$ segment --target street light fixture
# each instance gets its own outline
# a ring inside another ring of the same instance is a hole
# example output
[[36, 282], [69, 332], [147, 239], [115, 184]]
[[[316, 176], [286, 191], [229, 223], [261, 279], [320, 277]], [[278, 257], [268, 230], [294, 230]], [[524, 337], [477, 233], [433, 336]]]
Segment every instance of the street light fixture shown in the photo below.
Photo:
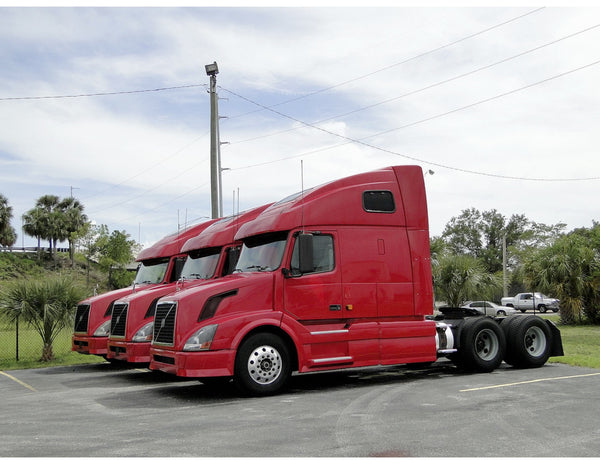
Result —
[[209, 76], [213, 76], [219, 73], [218, 67], [216, 61], [211, 64], [209, 64], [205, 65], [206, 74]]

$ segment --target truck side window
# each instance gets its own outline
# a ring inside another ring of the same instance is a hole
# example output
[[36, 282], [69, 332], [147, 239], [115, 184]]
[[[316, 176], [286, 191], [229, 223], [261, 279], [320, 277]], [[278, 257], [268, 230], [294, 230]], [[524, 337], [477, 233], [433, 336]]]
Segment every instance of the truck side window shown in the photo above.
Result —
[[[333, 237], [329, 235], [315, 235], [313, 238], [313, 259], [314, 267], [313, 272], [316, 273], [332, 271], [335, 266], [335, 259], [333, 245]], [[292, 254], [290, 266], [292, 275], [300, 275], [299, 266], [298, 240], [296, 240]]]
[[392, 213], [396, 211], [393, 193], [390, 191], [385, 191], [367, 191], [363, 192], [363, 207], [365, 211], [370, 212]]

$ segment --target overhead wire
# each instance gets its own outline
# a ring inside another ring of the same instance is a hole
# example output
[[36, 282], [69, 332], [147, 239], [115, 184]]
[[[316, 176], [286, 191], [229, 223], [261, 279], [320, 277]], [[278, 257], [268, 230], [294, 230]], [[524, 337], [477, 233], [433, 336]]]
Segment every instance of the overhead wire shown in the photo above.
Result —
[[[556, 182], [600, 180], [600, 176], [575, 178], [536, 178], [504, 175], [466, 169], [434, 162], [380, 147], [366, 142], [363, 140], [385, 134], [451, 114], [513, 94], [533, 87], [600, 64], [600, 59], [587, 64], [512, 90], [442, 113], [399, 127], [376, 133], [360, 139], [355, 139], [306, 122], [261, 104], [228, 89], [223, 89], [235, 96], [281, 116], [309, 127], [345, 140], [349, 143], [356, 143], [383, 152], [433, 166], [466, 173], [504, 179], [527, 181]], [[328, 150], [335, 147], [328, 147], [323, 149], [289, 157], [284, 160]], [[234, 170], [243, 169], [256, 166], [251, 165], [229, 169]], [[282, 159], [270, 161], [279, 163]], [[259, 165], [270, 164], [266, 162]]]
[[[280, 106], [319, 94], [366, 78], [390, 69], [410, 62], [450, 47], [488, 32], [501, 27], [535, 13], [542, 11], [546, 7], [540, 7], [502, 22], [486, 28], [461, 38], [455, 40], [427, 51], [418, 54], [411, 57], [348, 80], [290, 99], [284, 101], [270, 106], [271, 108]], [[254, 113], [261, 110], [250, 111], [239, 115], [229, 116], [229, 119], [232, 119]]]
[[[361, 107], [348, 112], [336, 115], [313, 122], [311, 124], [319, 124], [343, 117], [401, 99], [439, 86], [468, 76], [476, 73], [524, 56], [560, 42], [600, 27], [600, 23], [581, 30], [527, 50], [495, 62], [460, 74], [437, 82], [418, 89], [413, 90], [404, 94], [371, 104], [367, 106]], [[290, 128], [237, 141], [231, 141], [230, 144], [238, 144], [256, 140], [298, 130], [297, 126]], [[272, 104], [269, 108], [274, 108]]]
[[80, 98], [83, 97], [92, 97], [101, 96], [118, 95], [144, 93], [165, 91], [170, 90], [174, 90], [197, 87], [203, 87], [207, 88], [207, 84], [191, 84], [185, 85], [148, 89], [124, 91], [103, 92], [78, 94], [62, 95], [32, 96], [8, 97], [0, 97], [0, 101], [30, 100], [53, 99]]

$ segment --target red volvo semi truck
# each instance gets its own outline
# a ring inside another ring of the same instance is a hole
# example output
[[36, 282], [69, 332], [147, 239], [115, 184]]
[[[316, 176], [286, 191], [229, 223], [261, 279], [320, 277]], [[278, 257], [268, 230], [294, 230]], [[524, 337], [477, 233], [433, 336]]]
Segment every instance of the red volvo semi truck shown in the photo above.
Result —
[[210, 221], [208, 226], [198, 235], [188, 240], [180, 250], [187, 256], [178, 280], [169, 284], [143, 290], [119, 299], [113, 305], [107, 354], [107, 358], [130, 363], [141, 363], [148, 364], [150, 360], [150, 343], [152, 339], [155, 306], [160, 298], [173, 292], [194, 287], [215, 279], [231, 274], [235, 269], [242, 245], [241, 241], [235, 241], [235, 233], [244, 223], [255, 218], [270, 205], [265, 205], [233, 216]]
[[474, 316], [466, 309], [450, 308], [434, 315], [427, 207], [422, 169], [417, 166], [394, 166], [337, 180], [287, 198], [271, 206], [240, 228], [235, 238], [244, 242], [236, 271], [231, 275], [196, 288], [184, 290], [160, 299], [156, 306], [150, 368], [185, 377], [194, 377], [207, 382], [232, 379], [243, 392], [255, 395], [273, 394], [284, 388], [293, 372], [302, 373], [369, 366], [435, 362], [440, 357], [446, 357], [469, 369], [485, 372], [493, 371], [503, 361], [522, 367], [536, 367], [545, 364], [549, 357], [563, 355], [560, 333], [552, 323], [535, 316], [496, 318]]
[[190, 238], [195, 237], [211, 223], [202, 223], [177, 233], [166, 236], [151, 246], [141, 251], [136, 259], [139, 266], [132, 286], [93, 296], [78, 303], [76, 312], [72, 342], [72, 350], [83, 354], [98, 355], [107, 358], [107, 345], [110, 328], [112, 309], [116, 300], [130, 294], [146, 289], [176, 281], [179, 277], [187, 255], [181, 252], [181, 248]]

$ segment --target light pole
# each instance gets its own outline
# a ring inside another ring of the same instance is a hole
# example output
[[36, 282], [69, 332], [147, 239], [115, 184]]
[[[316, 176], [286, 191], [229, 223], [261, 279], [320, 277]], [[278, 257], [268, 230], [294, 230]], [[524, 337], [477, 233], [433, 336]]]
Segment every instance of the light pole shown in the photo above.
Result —
[[218, 97], [216, 91], [216, 75], [219, 71], [216, 61], [205, 66], [206, 73], [210, 78], [210, 89], [209, 87], [210, 99], [211, 117], [210, 121], [211, 143], [210, 155], [211, 173], [211, 217], [214, 219], [220, 217], [220, 201], [219, 197], [220, 185], [220, 167], [218, 125]]

